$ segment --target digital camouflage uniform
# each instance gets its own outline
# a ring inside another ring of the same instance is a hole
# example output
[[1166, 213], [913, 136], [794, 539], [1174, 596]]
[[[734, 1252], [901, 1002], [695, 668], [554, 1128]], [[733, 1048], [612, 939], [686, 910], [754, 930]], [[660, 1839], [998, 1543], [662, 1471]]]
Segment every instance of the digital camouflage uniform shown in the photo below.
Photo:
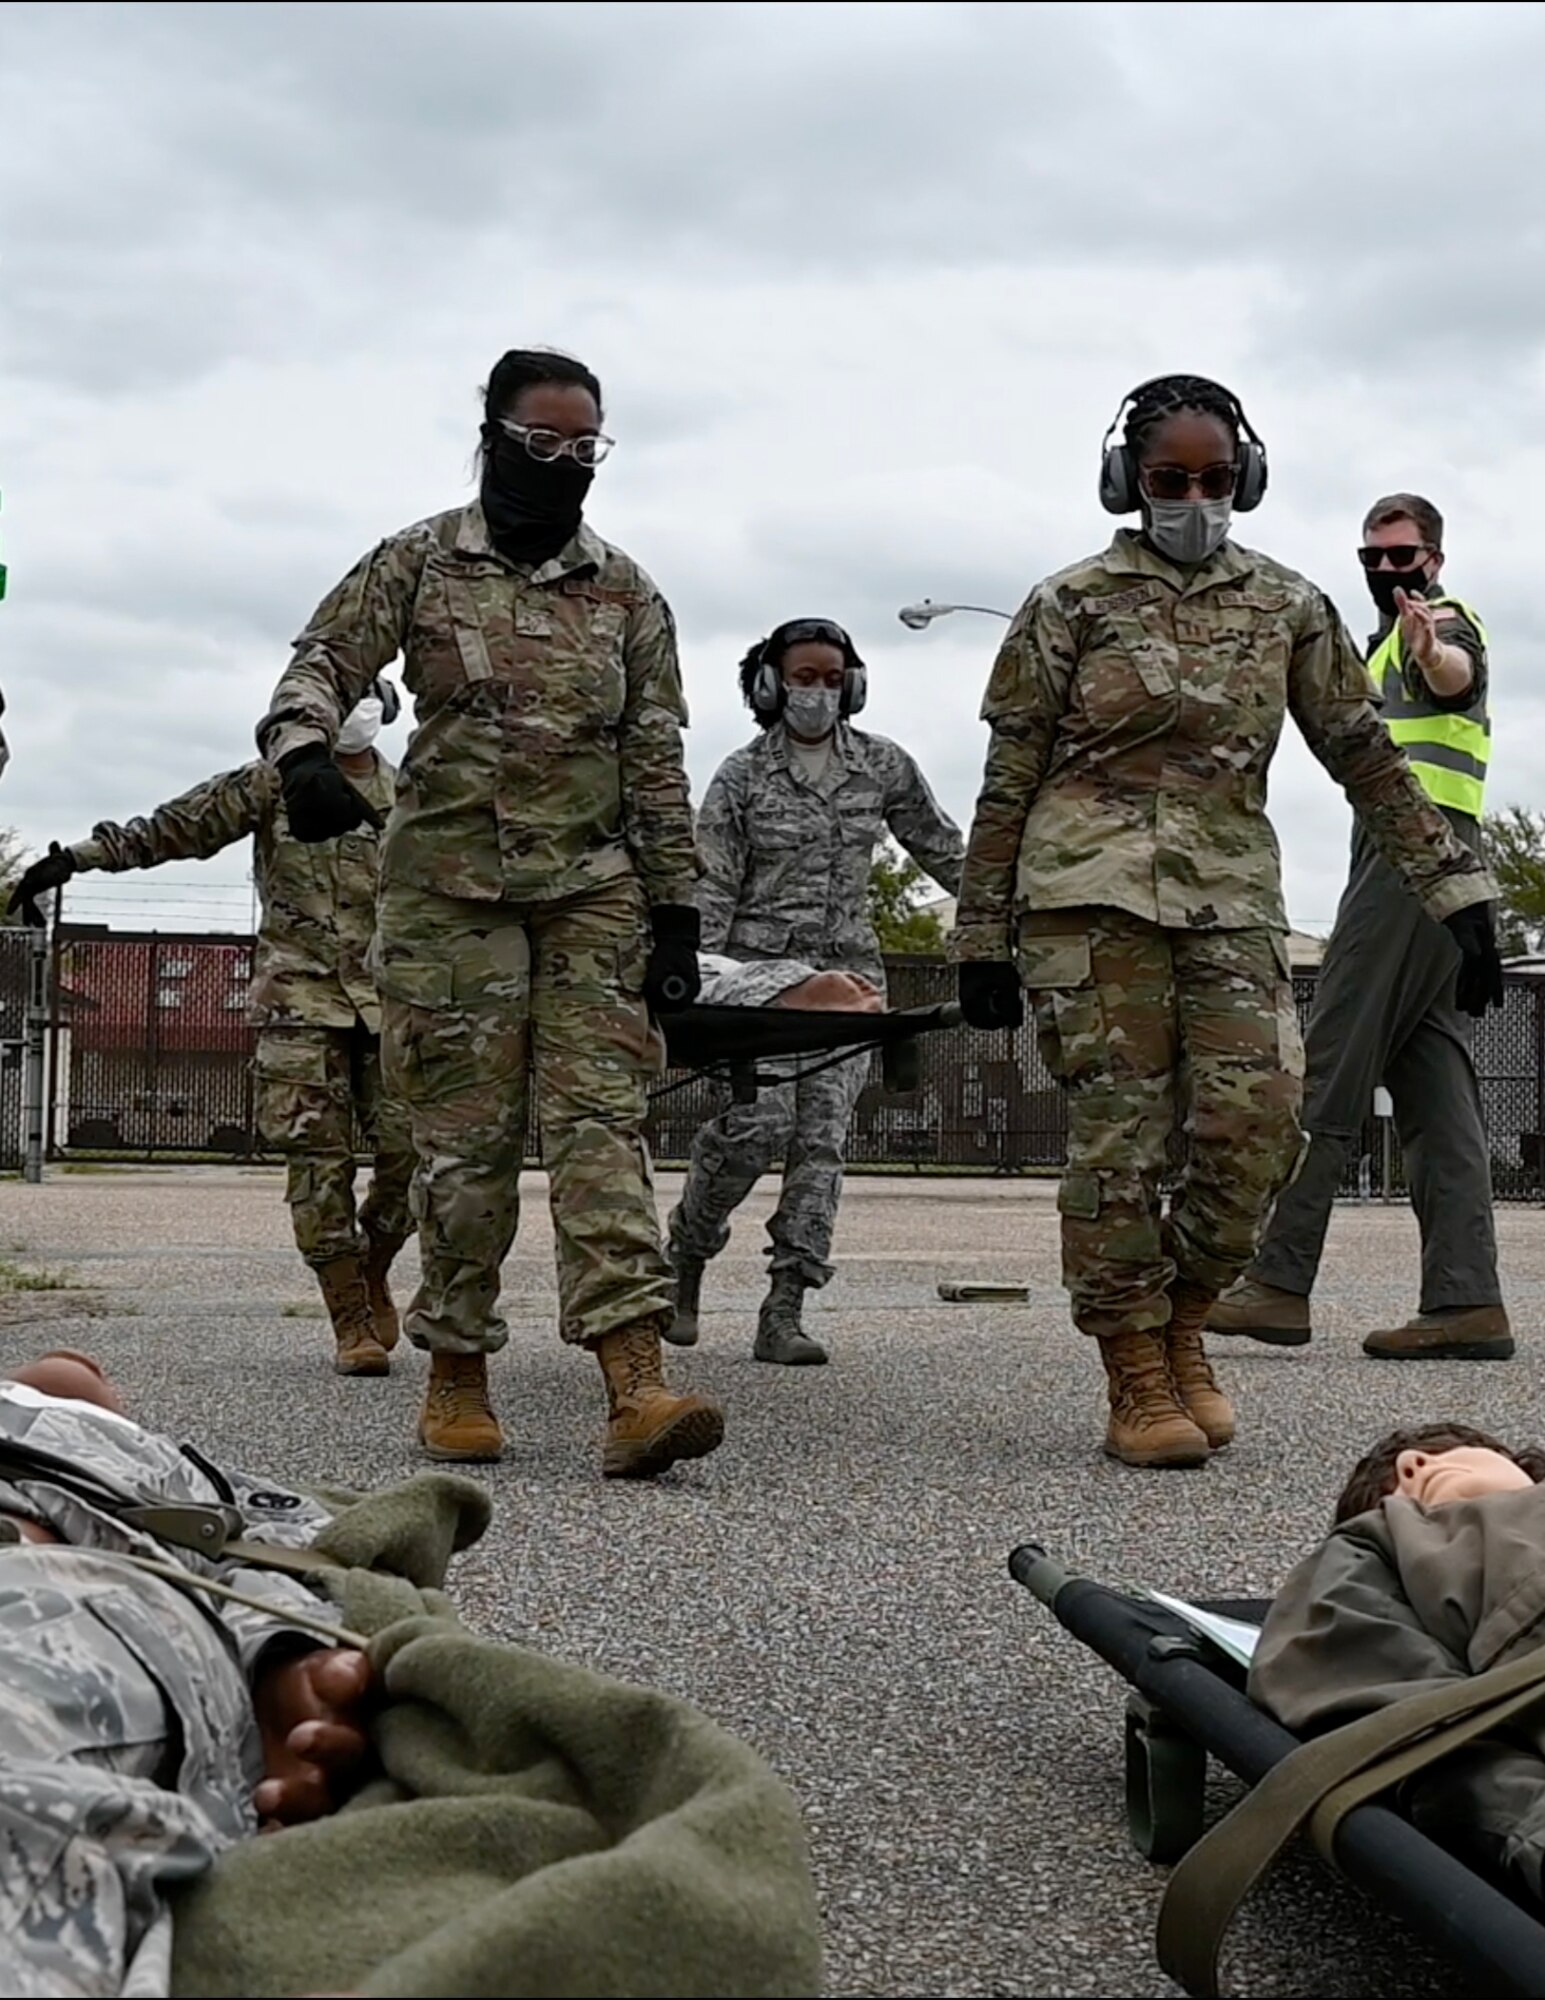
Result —
[[[952, 894], [959, 884], [963, 841], [908, 752], [889, 740], [840, 723], [825, 770], [813, 780], [790, 755], [786, 731], [780, 723], [726, 758], [710, 784], [697, 824], [705, 872], [697, 888], [704, 949], [744, 962], [799, 960], [814, 968], [860, 973], [885, 991], [884, 959], [867, 910], [872, 856], [888, 829], [927, 874]], [[840, 1198], [848, 1125], [869, 1071], [868, 1055], [848, 1059], [757, 1095], [755, 1103], [731, 1106], [701, 1129], [694, 1140], [690, 1173], [670, 1223], [672, 1254], [703, 1262], [717, 1255], [728, 1241], [731, 1216], [762, 1175], [781, 1157], [785, 1174], [777, 1208], [768, 1223], [772, 1270], [797, 1270], [806, 1286], [821, 1287], [832, 1277], [829, 1253]]]
[[[258, 1125], [266, 1143], [287, 1156], [289, 1201], [298, 1249], [314, 1269], [365, 1253], [361, 1233], [395, 1245], [409, 1232], [408, 1199], [413, 1160], [405, 1112], [383, 1091], [380, 1056], [380, 1008], [367, 960], [375, 919], [378, 835], [367, 821], [356, 832], [316, 845], [290, 836], [276, 771], [258, 760], [198, 785], [144, 819], [100, 824], [70, 851], [80, 869], [152, 869], [167, 861], [209, 857], [251, 835], [255, 841], [255, 870], [262, 910], [248, 1013], [260, 1032], [256, 1056]], [[392, 802], [396, 771], [377, 755], [374, 772], [355, 787], [384, 821]], [[373, 1178], [357, 1219], [354, 1198], [356, 1119], [374, 1153]]]
[[[327, 1620], [337, 1614], [295, 1580], [233, 1562], [209, 1562], [129, 1528], [50, 1478], [0, 1473], [0, 1513], [34, 1518], [71, 1546], [0, 1544], [0, 1818], [6, 1864], [0, 1872], [0, 1992], [15, 1996], [165, 1995], [170, 1992], [171, 1926], [167, 1892], [203, 1872], [224, 1849], [258, 1831], [251, 1795], [262, 1774], [262, 1746], [249, 1691], [270, 1647], [306, 1651], [322, 1642], [287, 1618], [292, 1610]], [[236, 1507], [245, 1537], [295, 1549], [310, 1543], [328, 1518], [312, 1501], [237, 1474], [213, 1474], [167, 1439], [102, 1410], [0, 1384], [0, 1440], [27, 1444], [138, 1500]], [[271, 1614], [199, 1595], [135, 1568], [125, 1555], [149, 1556], [229, 1585], [272, 1606]]]
[[477, 503], [411, 527], [379, 544], [325, 600], [302, 635], [258, 736], [269, 759], [335, 736], [342, 718], [399, 651], [418, 716], [383, 845], [374, 972], [383, 997], [386, 1077], [409, 1106], [418, 1161], [413, 1190], [424, 1277], [405, 1324], [415, 1344], [454, 1354], [494, 1351], [508, 1336], [496, 1308], [501, 1266], [514, 1238], [532, 1078], [557, 1242], [561, 1334], [583, 1344], [639, 1322], [664, 1323], [673, 1300], [642, 1131], [648, 1086], [664, 1061], [642, 997], [650, 904], [688, 903], [697, 868], [680, 733], [685, 717], [670, 610], [638, 565], [582, 525], [560, 555], [532, 569], [499, 556]]
[[[992, 732], [951, 947], [956, 960], [1018, 960], [1047, 1062], [1068, 1097], [1068, 1160], [1060, 1191], [1064, 1273], [1079, 1328], [1101, 1336], [1166, 1327], [1175, 1277], [1213, 1296], [1247, 1263], [1268, 1205], [1296, 1162], [1303, 1059], [1289, 973], [1277, 841], [1266, 814], [1267, 770], [1286, 712], [1351, 800], [1370, 838], [1435, 918], [1496, 894], [1479, 862], [1425, 798], [1371, 704], [1371, 685], [1353, 643], [1324, 594], [1289, 569], [1229, 542], [1197, 568], [1173, 567], [1124, 529], [1107, 550], [1042, 582], [1014, 618], [992, 674], [982, 713]], [[1186, 1163], [1161, 1227], [1158, 1188], [1177, 1115], [1187, 1142]]]

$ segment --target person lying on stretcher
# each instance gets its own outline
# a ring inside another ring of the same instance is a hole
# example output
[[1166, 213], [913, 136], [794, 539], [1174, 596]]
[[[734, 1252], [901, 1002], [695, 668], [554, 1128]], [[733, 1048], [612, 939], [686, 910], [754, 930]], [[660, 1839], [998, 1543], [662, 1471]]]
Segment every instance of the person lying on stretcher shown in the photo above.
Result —
[[[165, 1995], [170, 1991], [171, 1920], [164, 1892], [204, 1870], [233, 1842], [333, 1812], [364, 1774], [372, 1670], [365, 1655], [321, 1635], [337, 1617], [331, 1603], [290, 1576], [251, 1566], [252, 1556], [208, 1560], [166, 1536], [218, 1510], [241, 1541], [304, 1550], [330, 1519], [312, 1499], [209, 1463], [126, 1417], [117, 1388], [88, 1357], [58, 1350], [0, 1378], [0, 1802], [8, 1864], [0, 1874], [0, 1992], [8, 1996]], [[252, 1602], [240, 1605], [170, 1581], [141, 1564], [170, 1565], [237, 1590]], [[167, 1509], [158, 1519], [124, 1519], [120, 1509]]]
[[[1313, 1736], [1389, 1706], [1427, 1686], [1476, 1676], [1545, 1644], [1545, 1451], [1512, 1448], [1486, 1433], [1461, 1424], [1445, 1423], [1391, 1432], [1358, 1463], [1338, 1501], [1332, 1534], [1292, 1571], [1269, 1611], [1248, 1680], [1251, 1697], [1296, 1733]], [[1408, 1781], [1398, 1802], [1422, 1832], [1535, 1898], [1545, 1897], [1545, 1700], [1498, 1735], [1483, 1737]]]
[[698, 955], [703, 982], [698, 998], [700, 1005], [774, 1006], [803, 1011], [883, 1013], [885, 1003], [879, 990], [863, 975], [837, 970], [821, 970], [804, 961], [790, 959], [746, 963], [715, 954]]

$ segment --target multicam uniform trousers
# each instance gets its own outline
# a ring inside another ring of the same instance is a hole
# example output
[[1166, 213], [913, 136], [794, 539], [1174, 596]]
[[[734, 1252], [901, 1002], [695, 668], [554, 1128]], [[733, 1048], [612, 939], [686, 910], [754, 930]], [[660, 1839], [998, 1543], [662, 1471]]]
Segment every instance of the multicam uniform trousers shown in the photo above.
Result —
[[375, 968], [384, 1008], [384, 1063], [388, 1089], [407, 1106], [417, 1157], [411, 1200], [420, 1235], [422, 1279], [404, 1326], [419, 1347], [464, 1353], [497, 1351], [509, 1334], [497, 1310], [502, 1263], [514, 1241], [532, 1088], [555, 1228], [561, 1337], [583, 1345], [639, 1320], [664, 1324], [672, 1308], [673, 1280], [662, 1248], [649, 1155], [642, 1135], [649, 1083], [664, 1070], [664, 1048], [641, 995], [648, 954], [647, 909], [640, 884], [626, 875], [571, 899], [523, 906], [450, 898], [408, 883], [384, 882], [379, 902]]
[[[1297, 1165], [1304, 1059], [1284, 936], [1264, 929], [1169, 930], [1113, 908], [1036, 912], [1019, 920], [1019, 970], [1033, 1003], [1042, 1056], [1067, 1097], [1068, 1161], [1059, 1192], [1063, 1273], [1077, 1327], [1096, 1336], [1163, 1327], [1170, 1318], [1170, 1291], [1176, 1276], [1215, 1295], [1247, 1266], [1271, 1203]], [[1183, 1140], [1184, 1158], [1164, 1216], [1160, 1197], [1174, 1132]]]

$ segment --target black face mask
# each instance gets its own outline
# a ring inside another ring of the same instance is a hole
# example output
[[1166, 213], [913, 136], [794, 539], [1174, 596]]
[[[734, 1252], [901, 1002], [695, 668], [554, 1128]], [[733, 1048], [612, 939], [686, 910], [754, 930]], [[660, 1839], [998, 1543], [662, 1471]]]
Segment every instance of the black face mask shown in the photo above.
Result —
[[496, 549], [514, 561], [538, 564], [559, 553], [580, 526], [584, 502], [594, 476], [594, 468], [579, 465], [567, 452], [549, 463], [533, 459], [522, 443], [496, 430], [487, 448], [481, 483], [481, 502]]
[[1398, 589], [1408, 596], [1425, 596], [1433, 586], [1424, 569], [1419, 566], [1410, 570], [1400, 571], [1387, 569], [1365, 572], [1369, 592], [1381, 616], [1392, 620], [1399, 614], [1394, 594]]

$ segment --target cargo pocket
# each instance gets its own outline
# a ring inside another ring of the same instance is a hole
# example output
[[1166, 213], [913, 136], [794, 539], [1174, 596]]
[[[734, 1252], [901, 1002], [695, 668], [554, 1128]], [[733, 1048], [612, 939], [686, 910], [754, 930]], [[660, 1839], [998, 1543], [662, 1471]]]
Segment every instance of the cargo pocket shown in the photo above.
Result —
[[1064, 1174], [1059, 1184], [1057, 1199], [1058, 1210], [1063, 1215], [1077, 1220], [1092, 1221], [1097, 1220], [1100, 1212], [1100, 1188], [1098, 1176], [1092, 1173], [1071, 1171]]
[[265, 1034], [259, 1038], [254, 1065], [256, 1080], [256, 1117], [260, 1134], [266, 1146], [281, 1152], [319, 1150], [328, 1143], [335, 1094], [325, 1048], [313, 1039]]
[[1291, 957], [1287, 937], [1280, 933], [1272, 932], [1272, 945], [1279, 975], [1277, 1011], [1278, 1060], [1283, 1073], [1301, 1083], [1305, 1075], [1306, 1055], [1293, 984]]
[[459, 1039], [463, 1045], [470, 1043], [471, 1036], [454, 1036], [454, 976], [450, 964], [397, 959], [373, 966], [376, 984], [382, 1003], [381, 1067], [384, 1085], [390, 1095], [409, 1105], [427, 1095], [427, 1078], [438, 1066], [434, 1055]]
[[1022, 983], [1032, 999], [1039, 1050], [1047, 1068], [1056, 1082], [1071, 1085], [1105, 1063], [1105, 1027], [1099, 991], [1094, 982], [1091, 946], [1087, 933], [1035, 934], [1021, 930], [1016, 961]]

